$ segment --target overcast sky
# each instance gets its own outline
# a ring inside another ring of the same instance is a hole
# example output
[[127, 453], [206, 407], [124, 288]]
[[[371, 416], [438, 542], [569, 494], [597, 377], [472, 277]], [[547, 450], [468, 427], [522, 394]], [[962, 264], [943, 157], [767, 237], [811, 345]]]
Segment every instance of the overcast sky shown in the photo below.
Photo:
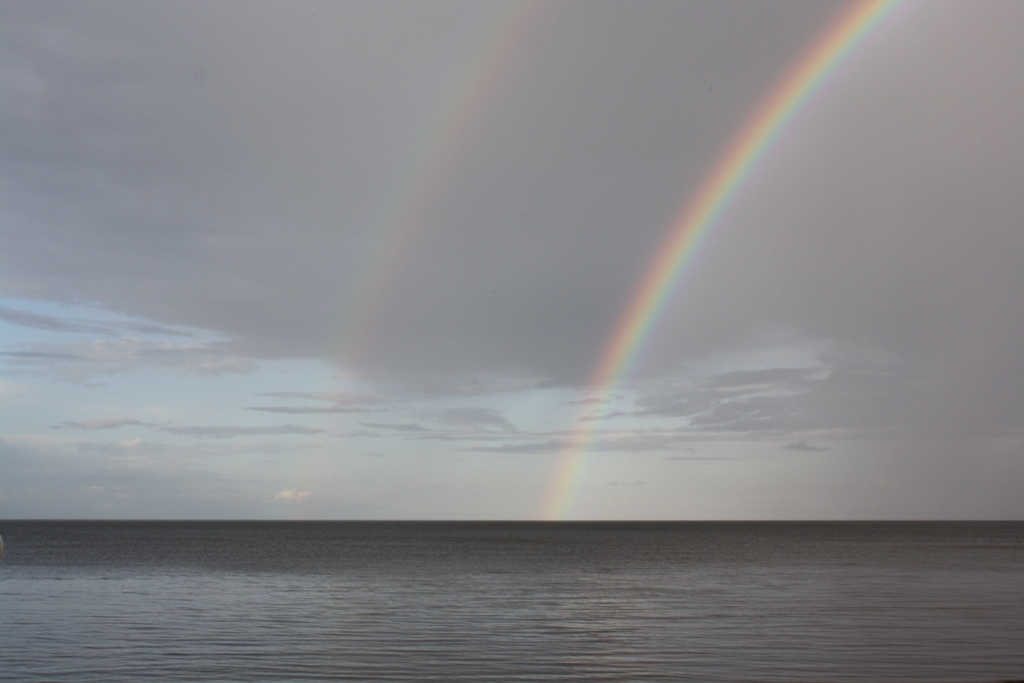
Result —
[[243, 518], [532, 519], [543, 513], [560, 457], [583, 422], [596, 423], [596, 440], [568, 515], [580, 519], [1024, 518], [1024, 40], [1024, 3], [983, 1], [911, 3], [892, 13], [816, 92], [715, 224], [627, 381], [604, 402], [588, 402], [585, 389], [625, 307], [677, 215], [739, 130], [810, 47], [850, 5], [840, 2], [431, 2], [0, 3], [0, 518]]

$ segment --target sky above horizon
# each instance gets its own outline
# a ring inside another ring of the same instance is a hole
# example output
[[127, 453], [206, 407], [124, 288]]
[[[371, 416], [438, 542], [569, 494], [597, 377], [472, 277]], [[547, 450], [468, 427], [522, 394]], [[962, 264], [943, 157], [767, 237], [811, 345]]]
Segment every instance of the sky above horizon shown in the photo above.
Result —
[[1024, 3], [913, 1], [888, 16], [811, 97], [712, 227], [625, 382], [598, 400], [586, 390], [628, 304], [679, 214], [744, 124], [849, 4], [842, 2], [431, 2], [2, 3], [0, 15], [0, 518], [536, 519], [556, 494], [556, 470], [579, 429], [593, 424], [595, 438], [566, 514], [573, 519], [1024, 519], [1024, 40]]

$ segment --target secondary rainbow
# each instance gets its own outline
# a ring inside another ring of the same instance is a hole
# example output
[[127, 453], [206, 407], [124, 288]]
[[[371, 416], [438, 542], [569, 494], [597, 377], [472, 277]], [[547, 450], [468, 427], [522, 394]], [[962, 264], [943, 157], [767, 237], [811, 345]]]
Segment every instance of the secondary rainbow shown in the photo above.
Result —
[[[841, 15], [786, 75], [735, 137], [679, 215], [636, 289], [598, 363], [589, 386], [588, 397], [600, 401], [610, 396], [630, 374], [670, 296], [679, 284], [705, 236], [779, 137], [820, 87], [900, 4], [902, 0], [868, 0], [855, 4]], [[581, 419], [560, 460], [541, 515], [541, 519], [565, 519], [573, 504], [587, 458], [598, 436], [600, 421], [596, 419]]]
[[[472, 138], [473, 129], [485, 113], [494, 91], [501, 85], [528, 41], [531, 29], [543, 15], [546, 6], [539, 0], [514, 0], [493, 4], [465, 58], [450, 75], [450, 86], [438, 94], [432, 113], [401, 169], [393, 189], [388, 195], [352, 262], [354, 266], [340, 308], [336, 350], [339, 357], [347, 361], [366, 344], [374, 326], [373, 316], [379, 310], [404, 262], [404, 257], [414, 244], [416, 235], [451, 174], [457, 168], [462, 149]], [[321, 465], [313, 458], [298, 458], [292, 480], [282, 485], [294, 488], [294, 481], [310, 480]], [[325, 392], [337, 391], [331, 379], [324, 387]]]
[[360, 337], [369, 333], [375, 324], [372, 319], [402, 268], [404, 257], [414, 243], [414, 237], [443, 188], [444, 182], [457, 166], [461, 150], [471, 138], [471, 132], [505, 73], [525, 44], [530, 30], [542, 14], [545, 4], [537, 0], [518, 0], [496, 6], [491, 19], [470, 53], [470, 57], [452, 80], [452, 86], [440, 96], [435, 112], [412, 153], [401, 177], [354, 262], [356, 266], [347, 289], [349, 294], [342, 306], [339, 350], [343, 357], [358, 349], [365, 342]]

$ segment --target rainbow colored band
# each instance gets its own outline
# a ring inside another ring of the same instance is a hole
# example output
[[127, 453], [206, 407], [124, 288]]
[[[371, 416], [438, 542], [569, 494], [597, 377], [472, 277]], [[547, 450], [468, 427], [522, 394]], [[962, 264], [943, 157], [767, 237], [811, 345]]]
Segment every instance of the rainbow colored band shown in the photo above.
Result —
[[[623, 314], [593, 374], [588, 393], [589, 398], [607, 398], [628, 378], [670, 296], [688, 269], [703, 239], [778, 138], [820, 87], [896, 8], [902, 0], [868, 0], [857, 3], [842, 15], [800, 60], [757, 110], [716, 163], [696, 194], [684, 207], [665, 241], [658, 250]], [[598, 436], [600, 420], [581, 421], [560, 459], [541, 514], [541, 519], [565, 519], [573, 505], [588, 457]]]
[[354, 262], [358, 265], [347, 288], [350, 293], [342, 304], [339, 355], [346, 358], [359, 349], [376, 322], [373, 318], [402, 270], [404, 255], [415, 241], [415, 235], [441, 191], [444, 183], [457, 166], [463, 148], [471, 138], [471, 131], [485, 109], [492, 93], [546, 6], [538, 0], [521, 0], [497, 6], [493, 18], [471, 52], [472, 56], [453, 79], [453, 85], [439, 100], [439, 105], [395, 190], [389, 197], [360, 255]]

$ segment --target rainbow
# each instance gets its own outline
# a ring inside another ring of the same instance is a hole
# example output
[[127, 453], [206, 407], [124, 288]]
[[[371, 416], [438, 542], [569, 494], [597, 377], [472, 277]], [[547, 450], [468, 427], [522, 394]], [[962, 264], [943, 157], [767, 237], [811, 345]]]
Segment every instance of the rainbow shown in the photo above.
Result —
[[[686, 272], [704, 238], [784, 131], [822, 85], [900, 4], [902, 0], [866, 0], [855, 4], [840, 16], [787, 74], [735, 137], [690, 200], [686, 203], [651, 263], [619, 321], [597, 365], [587, 392], [588, 403], [605, 401], [629, 376], [669, 299]], [[581, 418], [560, 459], [541, 514], [541, 519], [564, 519], [570, 511], [590, 452], [598, 437], [599, 420]]]
[[439, 97], [439, 102], [394, 191], [389, 196], [359, 255], [354, 261], [358, 265], [350, 278], [349, 295], [343, 304], [340, 319], [344, 327], [339, 334], [341, 358], [347, 357], [364, 343], [361, 335], [373, 328], [372, 313], [381, 308], [380, 301], [385, 298], [403, 263], [402, 254], [410, 248], [413, 237], [458, 161], [459, 153], [471, 138], [470, 133], [503, 76], [526, 40], [529, 31], [538, 19], [545, 4], [539, 0], [519, 0], [497, 6], [487, 27], [478, 39], [465, 66], [455, 76], [451, 87]]
[[[381, 308], [402, 268], [404, 257], [415, 244], [415, 237], [460, 159], [460, 153], [472, 139], [473, 130], [483, 115], [495, 89], [503, 83], [529, 38], [530, 32], [545, 11], [545, 4], [538, 0], [513, 0], [509, 2], [492, 3], [487, 19], [464, 59], [450, 76], [450, 86], [440, 92], [420, 136], [370, 227], [352, 262], [355, 266], [347, 279], [346, 294], [340, 303], [335, 346], [335, 356], [346, 362], [364, 348], [376, 322], [372, 316]], [[318, 471], [319, 464], [311, 459], [299, 459], [295, 474], [301, 481]], [[337, 390], [332, 378], [324, 387], [325, 391]]]

